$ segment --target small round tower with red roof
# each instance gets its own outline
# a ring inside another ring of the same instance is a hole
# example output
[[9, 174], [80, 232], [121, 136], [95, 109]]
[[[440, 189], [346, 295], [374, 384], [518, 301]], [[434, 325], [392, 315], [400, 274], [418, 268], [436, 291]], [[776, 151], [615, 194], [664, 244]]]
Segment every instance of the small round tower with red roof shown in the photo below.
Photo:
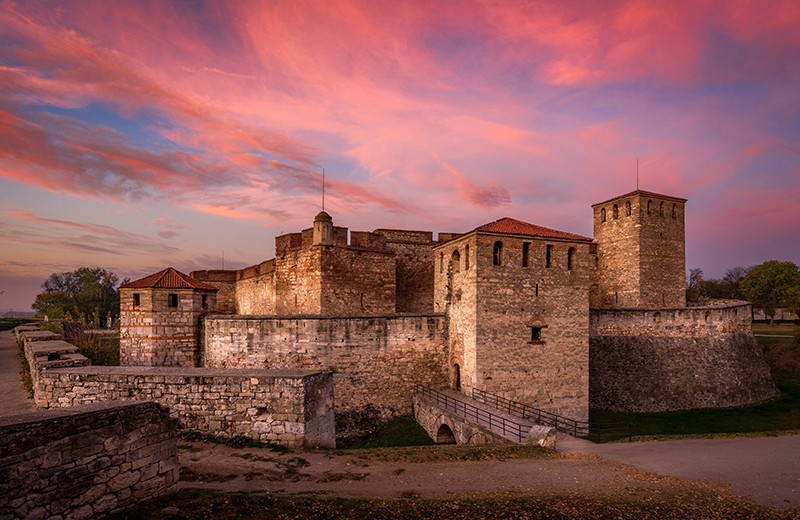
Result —
[[217, 289], [170, 267], [152, 275], [120, 286], [120, 315], [121, 325], [120, 348], [120, 365], [125, 366], [199, 366], [201, 361], [198, 324], [200, 316], [215, 310]]

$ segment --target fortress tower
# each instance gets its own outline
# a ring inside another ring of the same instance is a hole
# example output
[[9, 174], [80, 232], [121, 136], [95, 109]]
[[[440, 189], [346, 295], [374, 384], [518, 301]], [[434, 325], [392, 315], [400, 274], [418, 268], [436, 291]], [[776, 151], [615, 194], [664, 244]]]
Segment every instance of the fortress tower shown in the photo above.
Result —
[[685, 307], [685, 199], [639, 190], [593, 205], [594, 238], [597, 250], [594, 278], [590, 299], [592, 307], [644, 308]]
[[159, 272], [136, 281], [120, 286], [120, 317], [121, 321], [120, 360], [122, 366], [200, 366], [198, 322], [200, 315], [215, 311], [217, 289], [190, 277], [170, 267]]
[[449, 326], [449, 351], [450, 385], [468, 395], [475, 388], [581, 421], [588, 421], [589, 351], [589, 283], [591, 239], [530, 224], [510, 218], [503, 218], [435, 246], [435, 310], [447, 313]]

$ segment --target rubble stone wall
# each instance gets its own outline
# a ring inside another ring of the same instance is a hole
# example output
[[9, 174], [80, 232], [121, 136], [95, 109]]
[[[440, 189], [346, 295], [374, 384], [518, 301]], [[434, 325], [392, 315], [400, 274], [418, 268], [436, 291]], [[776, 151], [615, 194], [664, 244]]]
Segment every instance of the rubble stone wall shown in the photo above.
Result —
[[204, 362], [207, 367], [329, 370], [334, 372], [334, 390], [337, 413], [358, 411], [368, 408], [377, 409], [382, 418], [411, 414], [411, 394], [415, 382], [434, 387], [447, 384], [447, 352], [444, 316], [434, 314], [343, 317], [298, 316], [242, 316], [206, 315], [202, 321], [202, 336], [204, 344]]
[[36, 413], [0, 418], [0, 518], [87, 518], [120, 511], [140, 501], [175, 491], [179, 476], [174, 420], [170, 419], [168, 411], [154, 402], [135, 403], [107, 402], [48, 413]]
[[37, 405], [43, 408], [59, 408], [112, 400], [140, 400], [153, 401], [169, 407], [171, 415], [179, 420], [180, 427], [228, 437], [242, 435], [264, 442], [273, 442], [293, 447], [310, 446], [333, 446], [335, 442], [333, 406], [333, 385], [331, 373], [303, 370], [229, 370], [177, 367], [73, 367], [44, 370], [39, 377]]

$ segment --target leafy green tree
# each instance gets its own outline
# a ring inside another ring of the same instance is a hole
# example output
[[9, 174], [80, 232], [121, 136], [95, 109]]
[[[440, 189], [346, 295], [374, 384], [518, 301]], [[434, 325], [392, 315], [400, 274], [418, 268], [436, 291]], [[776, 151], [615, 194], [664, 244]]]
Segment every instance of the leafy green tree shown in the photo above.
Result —
[[800, 268], [792, 262], [788, 261], [783, 262], [775, 260], [770, 260], [752, 268], [740, 285], [740, 290], [745, 297], [755, 305], [761, 307], [772, 324], [774, 320], [775, 309], [781, 307], [800, 310]]
[[[32, 307], [43, 314], [53, 319], [77, 319], [88, 324], [101, 325], [105, 317], [117, 318], [119, 314], [119, 305], [118, 278], [114, 273], [98, 267], [81, 267], [72, 272], [52, 273], [42, 285], [44, 292], [38, 295]], [[127, 283], [127, 278], [121, 283]]]

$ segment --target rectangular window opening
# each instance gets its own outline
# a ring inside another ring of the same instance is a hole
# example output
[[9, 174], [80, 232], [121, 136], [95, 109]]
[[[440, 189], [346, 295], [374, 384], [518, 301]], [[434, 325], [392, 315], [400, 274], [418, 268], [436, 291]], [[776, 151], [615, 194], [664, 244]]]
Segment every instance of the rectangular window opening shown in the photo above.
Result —
[[207, 299], [207, 295], [202, 295], [202, 307], [203, 309], [207, 309], [208, 307]]
[[529, 263], [529, 255], [530, 243], [526, 242], [523, 243], [522, 252], [522, 267], [528, 267]]
[[138, 293], [133, 293], [133, 305], [135, 306], [139, 306], [140, 304], [140, 294]]
[[168, 296], [168, 307], [170, 307], [174, 308], [178, 307], [178, 295], [173, 293], [169, 293]]
[[551, 266], [551, 259], [554, 245], [547, 245], [546, 248], [546, 268], [550, 268]]
[[531, 329], [531, 338], [530, 342], [533, 343], [542, 343], [542, 339], [541, 335], [542, 331], [542, 327], [537, 327], [533, 326], [535, 327], [530, 327]]

